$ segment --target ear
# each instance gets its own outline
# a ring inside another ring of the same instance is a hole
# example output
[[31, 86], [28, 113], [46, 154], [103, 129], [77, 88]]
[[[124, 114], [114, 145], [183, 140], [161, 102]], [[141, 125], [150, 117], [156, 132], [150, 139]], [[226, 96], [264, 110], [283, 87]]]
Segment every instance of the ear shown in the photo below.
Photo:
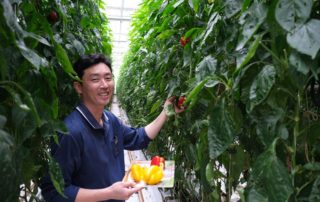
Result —
[[73, 84], [74, 88], [76, 91], [78, 95], [82, 95], [82, 86], [80, 82], [76, 81], [74, 81]]

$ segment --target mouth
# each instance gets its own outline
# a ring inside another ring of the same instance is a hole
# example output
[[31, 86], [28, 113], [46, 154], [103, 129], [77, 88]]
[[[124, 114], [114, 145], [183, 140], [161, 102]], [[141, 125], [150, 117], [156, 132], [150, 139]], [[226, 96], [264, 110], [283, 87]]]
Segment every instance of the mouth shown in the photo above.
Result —
[[102, 92], [97, 94], [99, 95], [99, 96], [104, 98], [108, 98], [110, 96], [110, 92]]

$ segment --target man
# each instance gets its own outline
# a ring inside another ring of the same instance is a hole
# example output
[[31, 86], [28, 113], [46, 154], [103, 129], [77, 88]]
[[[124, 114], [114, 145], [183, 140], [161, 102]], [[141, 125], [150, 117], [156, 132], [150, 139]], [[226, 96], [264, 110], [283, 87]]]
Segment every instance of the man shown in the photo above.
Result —
[[[81, 98], [81, 104], [64, 120], [69, 132], [68, 135], [59, 134], [59, 145], [52, 145], [52, 154], [60, 165], [65, 183], [65, 188], [64, 193], [67, 197], [67, 199], [58, 194], [49, 178], [47, 177], [41, 187], [43, 196], [46, 201], [57, 201], [61, 202], [70, 201], [84, 202], [97, 201], [119, 201], [128, 199], [132, 194], [142, 189], [135, 186], [135, 182], [121, 182], [125, 172], [124, 167], [124, 149], [135, 150], [146, 148], [151, 140], [155, 138], [168, 118], [164, 110], [163, 110], [156, 119], [146, 126], [141, 128], [131, 128], [122, 124], [111, 112], [105, 110], [105, 106], [110, 102], [114, 91], [114, 85], [111, 64], [103, 55], [98, 54], [96, 55], [89, 55], [81, 57], [74, 65], [74, 69], [78, 75], [82, 82], [74, 81], [74, 88]], [[174, 97], [167, 99], [164, 106], [173, 105], [177, 114], [185, 110], [174, 106]]]

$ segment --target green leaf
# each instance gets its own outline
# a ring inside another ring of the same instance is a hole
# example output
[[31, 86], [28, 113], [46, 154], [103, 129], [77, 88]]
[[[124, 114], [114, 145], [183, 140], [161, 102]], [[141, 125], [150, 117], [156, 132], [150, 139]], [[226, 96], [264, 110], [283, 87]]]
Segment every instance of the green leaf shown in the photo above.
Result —
[[277, 139], [270, 145], [267, 151], [266, 151], [257, 158], [254, 163], [247, 188], [246, 189], [248, 202], [263, 201], [281, 202], [288, 201], [290, 196], [294, 191], [291, 177], [284, 165], [276, 155], [276, 151], [275, 150]]
[[[38, 113], [32, 98], [31, 94], [20, 86], [20, 85], [14, 82], [8, 81], [0, 81], [0, 87], [2, 87], [6, 89], [15, 99], [14, 100], [19, 107], [23, 109], [28, 110], [30, 109], [33, 116], [35, 120], [35, 122], [39, 127], [41, 124], [41, 120]], [[19, 94], [10, 87], [13, 86], [19, 90], [19, 91], [24, 97], [26, 104], [22, 103], [22, 102], [20, 99], [20, 94]]]
[[304, 24], [308, 19], [310, 15], [312, 7], [313, 1], [311, 0], [279, 0], [277, 5], [276, 8], [275, 15], [276, 19], [283, 29], [290, 31], [295, 28]]
[[64, 181], [62, 173], [58, 163], [51, 157], [49, 157], [49, 171], [50, 177], [52, 181], [55, 188], [59, 194], [65, 198], [66, 198], [65, 194], [64, 193]]
[[311, 56], [313, 60], [316, 56], [320, 48], [320, 39], [319, 35], [320, 31], [320, 20], [311, 19], [308, 23], [298, 27], [291, 32], [287, 34], [287, 41], [289, 45], [298, 51], [302, 53]]
[[177, 1], [173, 6], [175, 8], [176, 8], [185, 2], [183, 1], [185, 0], [179, 0], [181, 1]]
[[0, 115], [0, 128], [2, 129], [7, 121], [7, 118], [5, 117], [6, 116]]
[[73, 69], [72, 65], [70, 61], [66, 51], [65, 50], [60, 44], [56, 43], [55, 44], [55, 50], [56, 56], [58, 60], [62, 66], [63, 69], [66, 73], [71, 74], [76, 74], [74, 70]]
[[217, 60], [213, 57], [210, 55], [208, 56], [206, 56], [197, 66], [195, 70], [195, 76], [197, 81], [200, 82], [206, 78], [215, 74], [217, 64]]
[[216, 12], [211, 15], [206, 28], [204, 33], [203, 34], [202, 41], [200, 46], [203, 46], [205, 43], [207, 39], [210, 35], [211, 34], [214, 27], [220, 18], [221, 18], [219, 14]]
[[237, 58], [237, 67], [238, 71], [244, 67], [250, 60], [255, 54], [258, 47], [261, 41], [262, 37], [262, 35], [258, 35], [255, 40], [251, 45], [248, 51], [245, 55], [246, 56], [242, 56], [239, 58]]
[[312, 187], [311, 192], [309, 196], [309, 200], [307, 201], [314, 202], [320, 201], [320, 177], [318, 176], [314, 182]]
[[277, 124], [280, 123], [281, 117], [282, 119], [285, 115], [285, 110], [279, 107], [272, 107], [268, 105], [262, 105], [258, 107], [257, 107], [251, 112], [251, 116], [252, 118], [257, 124], [255, 128], [257, 135], [261, 142], [263, 146], [267, 147], [271, 144], [272, 144], [274, 140], [276, 137], [280, 137], [285, 134], [279, 132], [284, 132], [282, 131], [278, 131], [282, 129], [283, 128], [277, 128]]
[[[268, 9], [267, 8], [264, 4], [255, 2], [252, 5], [247, 11], [248, 12], [244, 12], [240, 19], [240, 24], [244, 24], [243, 26], [241, 35], [240, 35], [236, 49], [237, 51], [242, 49], [252, 37], [267, 17], [267, 13]], [[242, 19], [246, 19], [242, 21]]]
[[206, 78], [206, 79], [197, 84], [188, 94], [186, 98], [185, 104], [187, 105], [191, 102], [194, 102], [195, 99], [196, 101], [197, 97], [197, 96], [201, 91], [209, 79], [210, 78]]
[[183, 49], [183, 66], [186, 66], [191, 64], [192, 60], [193, 53], [190, 43], [188, 43]]
[[154, 113], [161, 105], [163, 101], [162, 99], [158, 99], [152, 106], [150, 112], [150, 114]]
[[240, 11], [241, 11], [241, 5], [242, 3], [240, 1], [228, 0], [224, 3], [224, 11], [226, 18], [230, 18], [232, 17]]
[[2, 0], [1, 3], [4, 9], [4, 11], [3, 16], [5, 17], [7, 25], [9, 26], [13, 33], [17, 34], [18, 38], [20, 38], [20, 41], [22, 38], [29, 37], [35, 39], [41, 43], [47, 45], [47, 46], [51, 46], [49, 42], [44, 38], [31, 32], [28, 32], [22, 29], [18, 22], [17, 17], [14, 11], [13, 11], [11, 3], [14, 3], [7, 0]]
[[318, 162], [312, 162], [308, 163], [303, 166], [306, 170], [315, 171], [320, 171], [320, 163]]
[[254, 80], [250, 89], [250, 93], [249, 97], [250, 101], [250, 111], [256, 106], [263, 102], [267, 97], [275, 82], [276, 72], [275, 68], [270, 65], [266, 65], [261, 71]]
[[289, 60], [290, 64], [298, 71], [305, 75], [307, 75], [309, 73], [310, 69], [310, 59], [306, 56], [300, 54], [294, 51], [290, 54]]
[[246, 11], [251, 3], [251, 0], [244, 0], [242, 6], [241, 10], [242, 12]]
[[208, 140], [209, 154], [211, 159], [215, 159], [223, 153], [234, 140], [235, 136], [239, 133], [242, 126], [242, 118], [241, 113], [236, 106], [228, 106], [224, 98], [222, 98], [217, 104], [214, 108], [210, 115], [209, 120], [208, 136]]
[[189, 4], [189, 6], [196, 12], [194, 13], [198, 13], [200, 1], [198, 0], [188, 0]]
[[85, 48], [79, 40], [75, 39], [71, 42], [73, 42], [73, 45], [77, 51], [79, 55], [84, 55], [85, 53]]
[[199, 35], [199, 33], [203, 32], [205, 30], [202, 28], [195, 27], [193, 28], [192, 28], [185, 33], [184, 37], [187, 38], [191, 37], [191, 38], [195, 37]]
[[235, 153], [231, 153], [230, 164], [231, 164], [229, 168], [230, 168], [230, 172], [229, 174], [233, 183], [232, 183], [235, 189], [237, 184], [238, 184], [238, 180], [247, 162], [247, 160], [245, 160], [249, 157], [248, 153], [246, 153], [242, 147], [238, 145], [236, 145], [235, 148], [231, 148], [234, 149], [235, 149]]
[[48, 63], [46, 59], [41, 57], [31, 49], [30, 49], [25, 45], [24, 41], [20, 40], [17, 40], [17, 45], [19, 48], [21, 53], [25, 58], [27, 60], [35, 67], [39, 70], [41, 66], [46, 67], [48, 66]]

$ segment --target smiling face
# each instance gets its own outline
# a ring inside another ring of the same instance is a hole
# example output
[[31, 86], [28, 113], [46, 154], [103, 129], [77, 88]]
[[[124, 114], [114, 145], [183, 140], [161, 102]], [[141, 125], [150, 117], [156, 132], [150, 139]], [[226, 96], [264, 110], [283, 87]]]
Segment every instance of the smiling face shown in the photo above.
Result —
[[110, 69], [106, 64], [102, 63], [98, 63], [84, 70], [84, 73], [82, 79], [82, 83], [76, 82], [75, 81], [74, 86], [78, 94], [80, 94], [83, 102], [89, 109], [97, 109], [101, 110], [109, 103], [114, 91], [114, 83], [112, 73]]

